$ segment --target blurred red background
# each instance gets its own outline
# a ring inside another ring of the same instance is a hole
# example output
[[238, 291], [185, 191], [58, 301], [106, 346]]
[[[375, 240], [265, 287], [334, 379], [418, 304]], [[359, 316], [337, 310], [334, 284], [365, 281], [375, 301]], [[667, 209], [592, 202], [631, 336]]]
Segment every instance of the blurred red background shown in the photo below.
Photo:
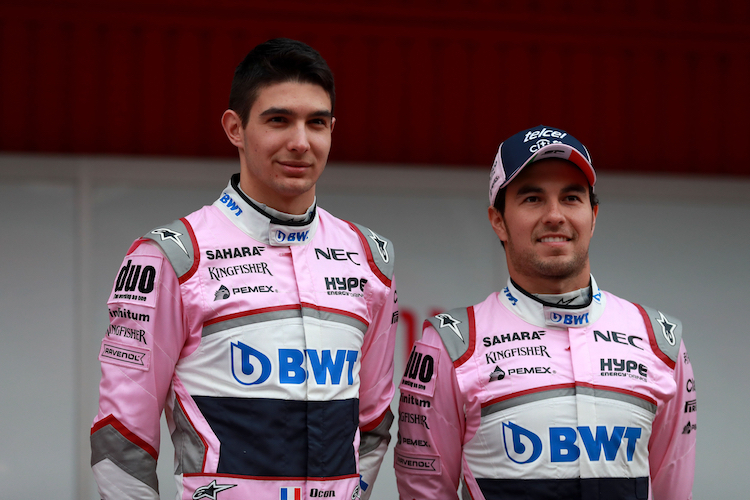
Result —
[[234, 68], [253, 45], [280, 35], [311, 43], [329, 62], [337, 82], [337, 120], [331, 161], [442, 165], [489, 168], [500, 141], [519, 130], [542, 123], [568, 130], [589, 147], [597, 170], [750, 176], [750, 161], [747, 154], [750, 107], [750, 2], [739, 0], [716, 2], [688, 0], [581, 0], [472, 1], [406, 0], [369, 1], [319, 0], [315, 2], [216, 0], [111, 0], [5, 1], [0, 4], [0, 151], [10, 152], [198, 157], [234, 157], [237, 151], [226, 141], [219, 119], [226, 106]]

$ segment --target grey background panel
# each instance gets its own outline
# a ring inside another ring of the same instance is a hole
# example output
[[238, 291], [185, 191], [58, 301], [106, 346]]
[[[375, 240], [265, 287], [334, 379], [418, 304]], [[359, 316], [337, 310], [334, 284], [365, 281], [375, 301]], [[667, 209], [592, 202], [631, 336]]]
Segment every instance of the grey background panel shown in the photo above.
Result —
[[[4, 343], [0, 353], [1, 398], [0, 425], [5, 430], [0, 448], [0, 476], [7, 498], [98, 499], [89, 466], [89, 429], [95, 413], [99, 375], [97, 353], [108, 322], [106, 302], [119, 266], [132, 241], [147, 231], [214, 201], [236, 168], [236, 162], [0, 155], [0, 335]], [[602, 201], [591, 251], [592, 270], [602, 288], [630, 300], [653, 307], [682, 320], [684, 338], [696, 373], [700, 415], [695, 498], [744, 498], [750, 487], [750, 477], [744, 471], [744, 450], [750, 448], [750, 436], [742, 429], [750, 407], [744, 382], [750, 343], [745, 317], [747, 288], [750, 277], [750, 182], [736, 179], [601, 175], [596, 187]], [[421, 332], [422, 321], [436, 312], [477, 303], [506, 283], [505, 256], [486, 219], [488, 170], [469, 170], [331, 165], [321, 180], [318, 195], [320, 205], [336, 215], [366, 226], [392, 240], [398, 254], [395, 269], [401, 312], [395, 364], [396, 379], [402, 374], [408, 352], [407, 332]], [[164, 424], [158, 471], [163, 498], [174, 498], [172, 446]], [[373, 500], [396, 499], [391, 446], [374, 489]], [[398, 393], [391, 408], [397, 412]], [[46, 481], [37, 481], [42, 470]]]

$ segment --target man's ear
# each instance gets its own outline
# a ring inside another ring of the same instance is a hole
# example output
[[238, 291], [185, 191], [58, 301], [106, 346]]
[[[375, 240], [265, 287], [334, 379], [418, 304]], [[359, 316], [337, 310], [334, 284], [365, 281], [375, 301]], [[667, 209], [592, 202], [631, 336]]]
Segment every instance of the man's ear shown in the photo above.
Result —
[[591, 232], [591, 236], [593, 236], [595, 228], [596, 222], [596, 221], [598, 214], [599, 205], [595, 205], [593, 208], [593, 216]]
[[488, 207], [488, 217], [491, 225], [494, 231], [498, 237], [503, 243], [507, 242], [508, 238], [508, 233], [504, 218], [500, 212], [492, 206]]
[[231, 144], [239, 148], [244, 148], [242, 120], [234, 110], [228, 109], [223, 114], [221, 120], [222, 126]]
[[336, 119], [337, 118], [333, 117], [331, 119], [331, 132], [333, 132], [335, 124], [336, 124]]

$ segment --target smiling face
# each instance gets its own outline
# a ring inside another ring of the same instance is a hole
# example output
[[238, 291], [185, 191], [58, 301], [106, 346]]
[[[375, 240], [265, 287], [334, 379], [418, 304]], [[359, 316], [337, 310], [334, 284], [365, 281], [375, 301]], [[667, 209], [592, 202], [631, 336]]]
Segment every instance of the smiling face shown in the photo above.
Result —
[[592, 208], [589, 196], [589, 184], [584, 174], [573, 163], [560, 159], [549, 159], [533, 163], [525, 168], [506, 188], [504, 215], [490, 206], [489, 218], [495, 232], [504, 244], [510, 277], [524, 289], [532, 293], [562, 293], [586, 287], [589, 283], [590, 266], [588, 252], [590, 241], [594, 231], [598, 205]]
[[302, 214], [312, 204], [315, 196], [315, 185], [326, 164], [331, 145], [331, 135], [335, 121], [331, 112], [331, 101], [327, 92], [319, 85], [291, 81], [267, 85], [261, 90], [251, 108], [246, 126], [243, 128], [239, 117], [233, 110], [227, 110], [222, 117], [222, 123], [230, 142], [238, 148], [241, 163], [240, 186], [245, 193], [255, 200], [279, 211], [294, 214]]

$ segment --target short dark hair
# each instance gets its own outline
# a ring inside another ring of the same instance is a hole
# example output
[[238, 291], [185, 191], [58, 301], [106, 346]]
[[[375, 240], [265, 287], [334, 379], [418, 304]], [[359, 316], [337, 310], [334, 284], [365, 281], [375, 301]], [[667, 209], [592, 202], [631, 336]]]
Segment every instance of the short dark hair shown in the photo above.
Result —
[[333, 75], [325, 60], [316, 50], [302, 42], [285, 38], [275, 38], [254, 47], [236, 68], [232, 84], [229, 101], [229, 109], [234, 110], [241, 119], [242, 127], [246, 126], [251, 108], [262, 89], [272, 84], [292, 81], [320, 85], [330, 96], [332, 113], [335, 103], [335, 88]]

